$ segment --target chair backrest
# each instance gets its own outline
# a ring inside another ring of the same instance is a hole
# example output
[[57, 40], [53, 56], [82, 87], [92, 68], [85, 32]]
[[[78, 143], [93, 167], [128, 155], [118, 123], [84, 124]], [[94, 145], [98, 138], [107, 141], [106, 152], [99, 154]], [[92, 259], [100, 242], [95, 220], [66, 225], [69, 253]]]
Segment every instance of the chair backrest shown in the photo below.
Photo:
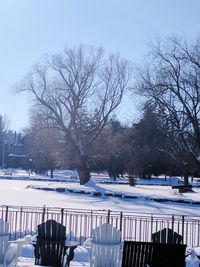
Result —
[[176, 244], [180, 244], [184, 241], [183, 240], [182, 236], [171, 229], [169, 228], [166, 228], [162, 229], [162, 230], [152, 234], [152, 241], [158, 243], [165, 243]]
[[124, 241], [123, 251], [122, 262], [122, 267], [146, 267], [147, 264], [151, 265], [153, 253], [153, 249], [154, 243], [147, 242], [131, 241]]
[[153, 267], [177, 267], [185, 267], [185, 257], [186, 245], [182, 244], [176, 244], [158, 243], [154, 243], [153, 253], [152, 264]]
[[63, 263], [64, 257], [66, 252], [65, 249], [65, 243], [66, 227], [59, 223], [54, 220], [49, 220], [39, 225], [38, 226], [37, 244], [35, 246], [35, 265], [52, 266], [61, 267]]
[[93, 230], [92, 235], [92, 243], [90, 259], [91, 261], [91, 266], [103, 266], [109, 266], [113, 267], [118, 266], [120, 259], [120, 254], [121, 236], [121, 232], [114, 227], [110, 224], [105, 223]]
[[9, 223], [4, 221], [3, 219], [0, 219], [0, 263], [3, 263], [4, 262], [4, 258], [5, 254], [8, 249], [9, 234], [8, 230], [9, 232]]
[[54, 220], [47, 220], [47, 221], [39, 225], [38, 226], [38, 235], [37, 237], [41, 239], [50, 240], [65, 240], [66, 232], [66, 227], [63, 225], [59, 223]]
[[122, 262], [122, 267], [146, 267], [148, 263], [148, 265], [154, 267], [185, 267], [185, 255], [186, 245], [180, 244], [155, 243], [151, 242], [126, 241], [124, 241], [123, 253]]

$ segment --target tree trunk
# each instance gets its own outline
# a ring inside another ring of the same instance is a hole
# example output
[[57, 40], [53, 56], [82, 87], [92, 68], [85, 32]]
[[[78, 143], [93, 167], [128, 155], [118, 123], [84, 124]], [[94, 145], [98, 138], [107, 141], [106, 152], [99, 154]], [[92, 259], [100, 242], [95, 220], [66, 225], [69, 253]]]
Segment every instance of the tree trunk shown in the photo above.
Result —
[[53, 178], [54, 177], [53, 174], [53, 169], [50, 169], [50, 177]]
[[188, 186], [187, 185], [189, 184], [189, 180], [188, 175], [186, 172], [184, 175], [184, 185]]
[[148, 173], [147, 176], [148, 179], [151, 179], [151, 173]]
[[80, 181], [80, 185], [83, 185], [89, 181], [91, 176], [90, 173], [90, 172], [87, 162], [83, 156], [82, 156], [80, 160], [79, 159], [79, 164], [77, 168], [77, 170], [79, 177]]

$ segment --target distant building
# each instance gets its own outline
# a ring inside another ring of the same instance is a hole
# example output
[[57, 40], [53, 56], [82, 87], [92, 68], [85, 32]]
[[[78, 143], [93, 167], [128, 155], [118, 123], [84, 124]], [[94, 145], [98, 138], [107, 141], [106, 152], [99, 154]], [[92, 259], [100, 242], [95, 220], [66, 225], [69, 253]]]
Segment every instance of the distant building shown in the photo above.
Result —
[[22, 134], [17, 134], [16, 132], [12, 132], [10, 131], [7, 136], [8, 137], [7, 140], [8, 146], [9, 148], [8, 161], [7, 163], [8, 167], [13, 167], [17, 168], [20, 167], [24, 168], [27, 164], [27, 156], [24, 152], [24, 148], [23, 139], [21, 135]]

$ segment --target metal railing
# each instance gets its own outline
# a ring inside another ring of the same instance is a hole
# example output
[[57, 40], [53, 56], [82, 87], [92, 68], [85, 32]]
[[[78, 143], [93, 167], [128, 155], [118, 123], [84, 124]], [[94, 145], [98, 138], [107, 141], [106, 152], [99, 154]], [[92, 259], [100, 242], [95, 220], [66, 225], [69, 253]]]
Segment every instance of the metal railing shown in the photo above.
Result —
[[90, 236], [93, 229], [94, 229], [101, 224], [106, 223], [110, 223], [118, 229], [121, 230], [122, 235], [122, 239], [142, 241], [151, 241], [151, 234], [165, 228], [170, 228], [183, 236], [183, 243], [193, 247], [200, 246], [200, 217], [196, 216], [196, 217], [173, 215], [157, 214], [142, 214], [130, 212], [122, 212], [107, 210], [70, 209], [46, 207], [37, 207], [25, 206], [21, 207], [17, 206], [2, 206], [0, 206], [1, 212], [1, 218], [9, 222], [10, 239], [15, 239], [19, 237], [22, 237], [28, 234], [33, 235], [37, 234], [37, 225], [48, 219], [53, 219], [65, 225], [68, 238], [70, 240], [78, 241], [80, 244]]

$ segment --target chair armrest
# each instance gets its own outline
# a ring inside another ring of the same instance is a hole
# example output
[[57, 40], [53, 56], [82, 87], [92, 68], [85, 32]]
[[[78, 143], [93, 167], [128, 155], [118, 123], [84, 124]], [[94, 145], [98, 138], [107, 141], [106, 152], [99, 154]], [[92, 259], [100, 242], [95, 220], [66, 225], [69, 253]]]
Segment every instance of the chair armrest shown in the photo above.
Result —
[[66, 257], [67, 265], [69, 267], [70, 263], [70, 261], [72, 261], [74, 257], [74, 251], [77, 247], [78, 246], [78, 242], [66, 242], [65, 245], [66, 253], [67, 259]]
[[23, 238], [19, 238], [19, 239], [9, 241], [9, 244], [17, 244], [19, 248], [20, 247], [24, 245], [29, 243], [29, 241], [27, 241], [27, 240]]
[[30, 241], [30, 244], [34, 246], [38, 244], [37, 243], [36, 241]]
[[29, 242], [34, 248], [35, 262], [35, 264], [37, 264], [37, 260], [38, 262], [40, 258], [39, 246], [37, 242], [35, 241], [31, 241]]
[[83, 244], [84, 247], [87, 248], [91, 248], [92, 246], [92, 238], [89, 238], [85, 240]]

